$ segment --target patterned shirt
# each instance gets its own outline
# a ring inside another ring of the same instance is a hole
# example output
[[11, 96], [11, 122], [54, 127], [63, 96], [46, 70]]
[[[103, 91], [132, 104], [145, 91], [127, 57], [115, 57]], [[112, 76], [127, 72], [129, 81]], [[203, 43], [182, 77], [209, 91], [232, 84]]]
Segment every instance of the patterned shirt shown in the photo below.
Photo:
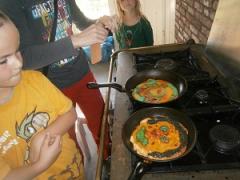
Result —
[[[66, 97], [41, 74], [41, 73], [33, 71], [26, 71], [22, 73], [22, 78], [19, 84], [15, 87], [12, 99], [8, 102], [6, 104], [0, 105], [0, 120], [1, 124], [0, 129], [0, 180], [12, 169], [28, 164], [29, 156], [29, 144], [33, 136], [46, 128], [59, 116], [69, 111], [72, 106], [71, 101]], [[62, 151], [58, 158], [50, 168], [40, 175], [37, 179], [82, 179], [83, 177], [82, 159], [80, 154], [76, 147], [75, 143], [69, 138], [68, 134], [65, 134], [62, 139]]]
[[153, 33], [151, 25], [149, 21], [144, 17], [142, 17], [139, 21], [139, 22], [132, 26], [128, 26], [124, 24], [121, 25], [116, 33], [116, 38], [119, 44], [119, 48], [121, 49], [126, 48], [134, 48], [153, 45]]

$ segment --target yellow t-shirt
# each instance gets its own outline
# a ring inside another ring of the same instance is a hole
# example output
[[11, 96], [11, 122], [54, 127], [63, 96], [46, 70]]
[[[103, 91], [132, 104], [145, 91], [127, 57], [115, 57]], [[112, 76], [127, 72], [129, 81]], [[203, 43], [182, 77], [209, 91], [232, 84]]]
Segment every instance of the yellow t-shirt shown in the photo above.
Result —
[[[0, 180], [12, 169], [27, 164], [29, 152], [28, 151], [29, 144], [34, 134], [46, 128], [50, 124], [59, 116], [69, 111], [72, 106], [71, 101], [65, 96], [39, 72], [33, 71], [22, 71], [22, 78], [19, 84], [14, 88], [13, 95], [10, 101], [0, 106]], [[74, 141], [69, 138], [68, 134], [64, 134], [62, 141], [62, 151], [58, 158], [49, 169], [36, 178], [43, 180], [49, 179], [83, 179], [83, 169], [81, 156], [75, 145]]]

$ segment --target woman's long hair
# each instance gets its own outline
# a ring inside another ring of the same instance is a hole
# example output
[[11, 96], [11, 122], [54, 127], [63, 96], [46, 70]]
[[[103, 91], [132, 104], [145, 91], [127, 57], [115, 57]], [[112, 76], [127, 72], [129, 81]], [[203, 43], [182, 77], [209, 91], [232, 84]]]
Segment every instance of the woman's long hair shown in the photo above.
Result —
[[[118, 10], [117, 14], [118, 16], [118, 20], [119, 22], [117, 23], [122, 24], [124, 15], [124, 12], [121, 8], [120, 3], [121, 3], [120, 1], [122, 0], [116, 0], [117, 12]], [[135, 0], [136, 2], [136, 6], [135, 8], [137, 15], [142, 16], [143, 16], [142, 12], [141, 11], [141, 5], [139, 0]]]

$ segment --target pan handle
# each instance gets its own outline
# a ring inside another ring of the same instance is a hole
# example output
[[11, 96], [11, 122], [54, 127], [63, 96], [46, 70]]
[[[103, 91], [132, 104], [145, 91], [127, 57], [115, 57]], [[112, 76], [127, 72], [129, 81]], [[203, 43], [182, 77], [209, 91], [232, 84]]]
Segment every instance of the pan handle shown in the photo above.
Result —
[[134, 168], [128, 178], [128, 180], [140, 180], [144, 174], [148, 166], [147, 165], [147, 164], [141, 161], [137, 161], [135, 165], [134, 164]]
[[87, 86], [89, 89], [94, 89], [106, 87], [110, 87], [115, 89], [119, 91], [120, 92], [126, 92], [125, 88], [123, 88], [120, 84], [114, 83], [105, 83], [101, 84], [93, 82], [89, 82], [88, 81]]

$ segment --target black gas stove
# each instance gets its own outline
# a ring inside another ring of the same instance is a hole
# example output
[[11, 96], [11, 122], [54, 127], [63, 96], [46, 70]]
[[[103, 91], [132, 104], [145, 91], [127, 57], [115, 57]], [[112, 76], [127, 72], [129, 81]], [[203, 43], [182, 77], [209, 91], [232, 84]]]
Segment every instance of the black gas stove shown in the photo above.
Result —
[[[196, 126], [198, 133], [197, 143], [192, 151], [186, 156], [175, 161], [164, 163], [152, 163], [149, 167], [147, 173], [169, 172], [184, 171], [191, 171], [225, 169], [240, 168], [240, 104], [229, 98], [227, 91], [220, 83], [217, 76], [213, 77], [210, 77], [209, 73], [200, 67], [199, 62], [201, 60], [196, 58], [189, 49], [179, 51], [155, 54], [134, 54], [136, 72], [148, 69], [156, 68], [166, 71], [172, 71], [181, 75], [187, 80], [188, 86], [187, 92], [173, 104], [171, 104], [172, 107], [187, 114], [192, 119]], [[132, 110], [133, 112], [144, 107], [144, 105], [134, 104]], [[133, 167], [137, 161], [138, 157], [131, 155]]]

